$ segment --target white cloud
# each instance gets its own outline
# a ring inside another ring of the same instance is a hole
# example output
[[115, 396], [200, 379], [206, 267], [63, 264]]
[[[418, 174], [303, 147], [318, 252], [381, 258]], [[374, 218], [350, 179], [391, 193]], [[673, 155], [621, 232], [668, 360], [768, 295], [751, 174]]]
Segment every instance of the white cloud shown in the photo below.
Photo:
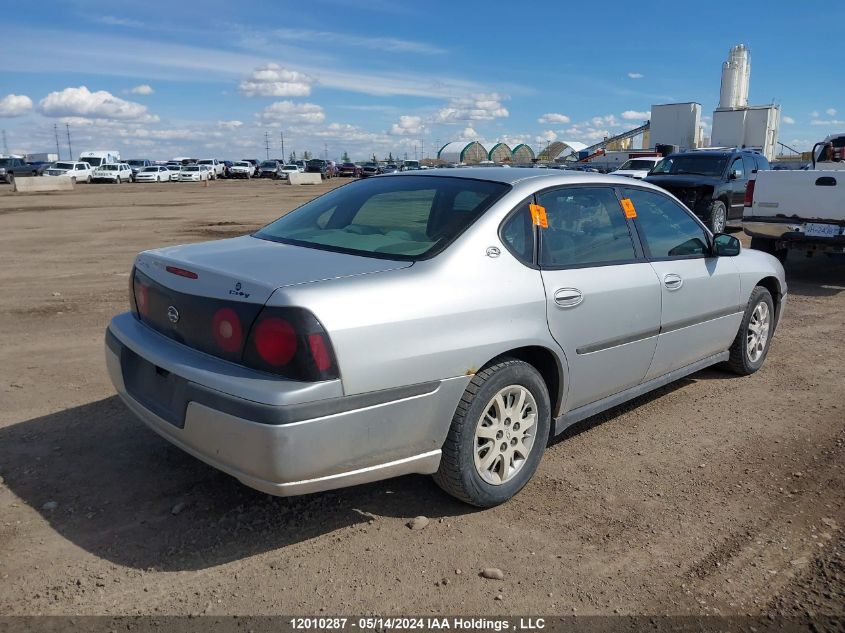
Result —
[[820, 115], [821, 114], [817, 111], [812, 111], [809, 115], [813, 118], [818, 118]]
[[845, 125], [845, 121], [836, 119], [824, 120], [815, 119], [810, 122], [810, 125], [817, 126], [828, 126], [832, 127]]
[[422, 134], [424, 127], [421, 116], [408, 116], [404, 115], [399, 117], [399, 121], [391, 126], [390, 134], [395, 135], [418, 135]]
[[143, 22], [125, 18], [120, 18], [113, 16], [101, 16], [96, 19], [97, 22], [112, 26], [120, 26], [136, 28], [140, 28], [144, 26]]
[[622, 125], [620, 121], [612, 114], [602, 116], [598, 116], [594, 117], [590, 120], [593, 126], [597, 127], [601, 126], [618, 127]]
[[547, 113], [538, 118], [538, 123], [544, 124], [553, 123], [567, 124], [571, 121], [570, 117], [563, 114], [557, 113]]
[[628, 72], [627, 74], [630, 79], [635, 79], [633, 80], [639, 79], [643, 79], [644, 75], [638, 72]]
[[238, 120], [230, 120], [228, 121], [218, 121], [217, 126], [224, 129], [233, 130], [240, 128], [244, 125], [242, 121]]
[[553, 142], [557, 140], [557, 135], [554, 131], [550, 130], [543, 130], [541, 134], [535, 137], [535, 142], [540, 143], [544, 143]]
[[148, 114], [146, 106], [119, 98], [106, 91], [91, 92], [85, 85], [77, 88], [70, 87], [58, 92], [52, 92], [39, 102], [39, 109], [42, 114], [51, 117], [80, 117], [90, 119], [97, 119], [131, 121], [148, 122], [157, 122], [159, 117]]
[[832, 117], [835, 117], [837, 113], [837, 110], [833, 108], [829, 108], [825, 110], [825, 112], [826, 114]]
[[473, 141], [480, 140], [480, 136], [478, 132], [471, 126], [466, 126], [458, 138], [458, 140], [465, 141]]
[[443, 108], [439, 110], [436, 116], [437, 123], [458, 123], [470, 121], [486, 121], [510, 116], [508, 111], [501, 102], [509, 97], [495, 93], [476, 93], [466, 97], [454, 98]]
[[427, 43], [390, 37], [365, 37], [334, 32], [319, 31], [307, 29], [280, 28], [273, 31], [268, 38], [289, 41], [304, 41], [310, 43], [318, 41], [325, 41], [337, 45], [342, 45], [398, 53], [437, 54], [444, 53], [445, 50]]
[[29, 97], [24, 95], [8, 94], [0, 100], [0, 117], [15, 117], [22, 116], [31, 111], [33, 105], [32, 101]]
[[795, 120], [791, 117], [785, 115], [781, 118], [782, 123], [790, 125], [795, 124]]
[[634, 120], [641, 121], [650, 119], [651, 115], [650, 111], [641, 111], [627, 110], [621, 114], [623, 120]]
[[325, 114], [323, 108], [317, 104], [307, 103], [296, 103], [287, 100], [276, 102], [267, 107], [258, 115], [261, 123], [265, 125], [271, 125], [276, 126], [280, 125], [313, 124], [317, 124], [322, 123], [325, 119]]
[[314, 78], [302, 72], [285, 69], [274, 63], [271, 63], [252, 72], [248, 78], [242, 81], [239, 86], [239, 91], [247, 97], [262, 96], [280, 97], [291, 96], [301, 97], [310, 95], [312, 86], [315, 82]]
[[129, 90], [129, 93], [133, 94], [142, 95], [152, 95], [155, 91], [151, 86], [147, 84], [141, 84], [134, 87]]

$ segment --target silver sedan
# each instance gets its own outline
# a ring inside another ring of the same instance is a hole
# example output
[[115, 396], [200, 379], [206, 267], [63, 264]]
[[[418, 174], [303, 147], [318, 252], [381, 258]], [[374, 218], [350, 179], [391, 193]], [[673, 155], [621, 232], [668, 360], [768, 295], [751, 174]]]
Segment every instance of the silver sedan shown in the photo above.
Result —
[[106, 360], [115, 388], [130, 409], [165, 439], [252, 487], [276, 495], [293, 495], [369, 482], [408, 473], [430, 473], [444, 490], [471, 504], [488, 507], [508, 500], [530, 480], [550, 439], [574, 423], [716, 363], [740, 375], [750, 375], [762, 366], [788, 294], [782, 266], [773, 256], [741, 248], [735, 236], [713, 234], [675, 198], [657, 187], [627, 178], [574, 172], [481, 168], [390, 175], [350, 183], [313, 200], [249, 236], [143, 252], [137, 256], [131, 279], [129, 312], [114, 317], [106, 332]]

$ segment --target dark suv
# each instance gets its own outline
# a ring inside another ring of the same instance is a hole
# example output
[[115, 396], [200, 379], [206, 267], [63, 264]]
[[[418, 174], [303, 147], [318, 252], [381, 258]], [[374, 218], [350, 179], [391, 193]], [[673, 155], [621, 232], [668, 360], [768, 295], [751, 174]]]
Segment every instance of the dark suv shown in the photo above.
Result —
[[333, 174], [327, 161], [322, 159], [312, 159], [307, 161], [305, 171], [307, 173], [317, 173], [321, 174], [321, 178], [324, 180], [332, 177]]
[[661, 187], [674, 195], [707, 224], [714, 234], [723, 232], [728, 223], [741, 223], [748, 181], [756, 179], [757, 170], [770, 170], [770, 165], [764, 156], [752, 150], [698, 150], [671, 154], [656, 164], [644, 180]]

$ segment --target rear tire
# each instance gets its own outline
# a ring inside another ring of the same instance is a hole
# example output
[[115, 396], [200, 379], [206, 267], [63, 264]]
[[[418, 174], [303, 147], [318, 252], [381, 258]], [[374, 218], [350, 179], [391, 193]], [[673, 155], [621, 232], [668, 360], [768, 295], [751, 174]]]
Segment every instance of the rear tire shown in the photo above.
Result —
[[751, 248], [757, 250], [770, 254], [777, 258], [782, 264], [786, 261], [788, 254], [788, 249], [782, 248], [780, 249], [776, 248], [776, 240], [768, 238], [752, 237], [750, 245]]
[[120, 185], [122, 181], [120, 176], [118, 176], [117, 178], [116, 176], [115, 184]]
[[469, 504], [481, 507], [492, 507], [507, 501], [525, 486], [536, 470], [548, 441], [551, 421], [549, 394], [543, 377], [532, 365], [510, 357], [501, 357], [477, 373], [467, 387], [454, 415], [447, 438], [443, 445], [440, 466], [433, 479], [444, 491]]
[[86, 180], [86, 184], [91, 184], [92, 182], [92, 177], [89, 175]]
[[720, 233], [724, 232], [727, 225], [727, 212], [725, 204], [719, 200], [713, 200], [709, 206], [708, 226], [714, 235]]
[[767, 356], [776, 324], [775, 320], [776, 316], [775, 308], [771, 294], [767, 289], [758, 285], [753, 291], [749, 300], [737, 335], [729, 350], [730, 358], [725, 364], [725, 368], [741, 376], [748, 376], [759, 370]]

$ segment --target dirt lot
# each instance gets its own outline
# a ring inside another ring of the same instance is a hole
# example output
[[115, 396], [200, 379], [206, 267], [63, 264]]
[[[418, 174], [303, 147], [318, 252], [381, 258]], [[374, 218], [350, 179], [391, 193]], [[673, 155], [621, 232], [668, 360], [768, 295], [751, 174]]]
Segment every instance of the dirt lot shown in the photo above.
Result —
[[[416, 476], [301, 498], [279, 499], [254, 492], [170, 446], [135, 419], [115, 397], [103, 365], [103, 333], [110, 316], [126, 309], [127, 274], [137, 250], [245, 233], [329, 186], [295, 188], [272, 182], [218, 182], [206, 188], [191, 184], [81, 186], [69, 193], [22, 195], [0, 188], [0, 614], [166, 614], [467, 613], [486, 614], [693, 613], [844, 613], [845, 462], [845, 264], [822, 258], [789, 261], [790, 303], [765, 367], [753, 377], [737, 378], [711, 369], [578, 426], [548, 449], [536, 477], [512, 503], [480, 512], [445, 497], [428, 478]], [[504, 581], [484, 580], [477, 571], [489, 565], [503, 569]], [[426, 529], [414, 532], [404, 525], [417, 514], [433, 519]]]

